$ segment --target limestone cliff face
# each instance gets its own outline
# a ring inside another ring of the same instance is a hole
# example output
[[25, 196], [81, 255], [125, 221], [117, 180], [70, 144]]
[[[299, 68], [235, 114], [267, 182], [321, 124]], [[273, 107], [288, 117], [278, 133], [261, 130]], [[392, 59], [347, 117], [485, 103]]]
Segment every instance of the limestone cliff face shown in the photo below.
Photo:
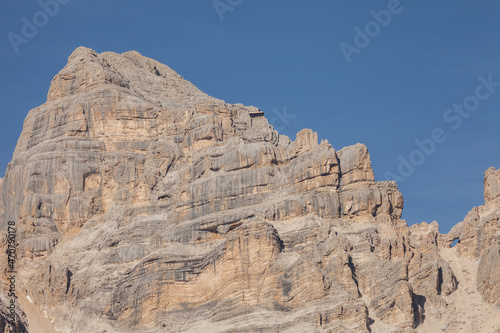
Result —
[[[294, 141], [276, 132], [257, 108], [232, 105], [204, 94], [168, 67], [135, 52], [98, 54], [90, 49], [78, 48], [70, 57], [67, 65], [53, 79], [46, 103], [29, 112], [11, 163], [0, 186], [1, 228], [11, 219], [18, 225], [19, 287], [53, 321], [54, 329], [63, 332], [394, 332], [412, 332], [423, 328], [429, 315], [447, 322], [448, 303], [460, 284], [448, 257], [443, 256], [441, 248], [483, 263], [477, 272], [477, 291], [486, 305], [498, 301], [498, 222], [500, 190], [498, 172], [490, 169], [485, 180], [485, 206], [472, 213], [448, 235], [439, 234], [437, 223], [408, 227], [402, 219], [403, 199], [394, 182], [376, 182], [366, 146], [358, 144], [336, 151], [327, 141], [318, 142], [317, 134], [310, 130], [301, 130]], [[24, 322], [29, 332], [37, 332], [27, 317]], [[448, 325], [452, 333], [467, 327]], [[460, 244], [449, 250], [449, 243], [460, 238]], [[480, 319], [475, 327], [491, 318]]]

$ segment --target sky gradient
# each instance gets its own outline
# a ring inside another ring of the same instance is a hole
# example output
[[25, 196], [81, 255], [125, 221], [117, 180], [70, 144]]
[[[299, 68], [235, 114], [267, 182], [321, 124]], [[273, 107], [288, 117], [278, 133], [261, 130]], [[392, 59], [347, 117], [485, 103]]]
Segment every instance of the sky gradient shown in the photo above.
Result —
[[[69, 55], [77, 46], [86, 46], [99, 52], [112, 51], [119, 53], [134, 50], [168, 65], [208, 94], [229, 102], [256, 106], [263, 110], [276, 128], [293, 139], [301, 128], [311, 128], [336, 149], [359, 142], [366, 144], [370, 152], [376, 180], [394, 177], [405, 199], [404, 219], [410, 224], [438, 220], [441, 232], [446, 232], [463, 218], [472, 207], [483, 204], [483, 173], [489, 166], [500, 167], [500, 114], [500, 50], [498, 35], [500, 28], [500, 3], [492, 1], [477, 2], [448, 0], [396, 1], [266, 0], [151, 0], [142, 2], [126, 0], [59, 0], [57, 9], [53, 0], [32, 1], [20, 0], [6, 3], [0, 15], [0, 109], [2, 120], [0, 124], [0, 174], [4, 173], [22, 129], [23, 120], [29, 110], [45, 102], [51, 80], [66, 63]], [[37, 31], [28, 29], [32, 23]]]

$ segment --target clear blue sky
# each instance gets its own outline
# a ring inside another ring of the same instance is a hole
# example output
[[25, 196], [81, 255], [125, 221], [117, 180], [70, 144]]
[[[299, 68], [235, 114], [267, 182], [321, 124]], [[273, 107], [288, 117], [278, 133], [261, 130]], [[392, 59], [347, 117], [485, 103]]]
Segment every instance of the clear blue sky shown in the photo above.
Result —
[[[0, 40], [1, 74], [0, 171], [2, 175], [11, 158], [27, 112], [45, 101], [51, 79], [65, 64], [69, 55], [77, 46], [87, 46], [99, 52], [135, 50], [168, 65], [208, 94], [235, 103], [258, 106], [291, 138], [302, 128], [312, 128], [337, 149], [360, 141], [368, 146], [377, 180], [385, 180], [387, 171], [397, 175], [401, 157], [419, 164], [412, 173], [397, 183], [405, 198], [404, 217], [409, 224], [438, 220], [444, 233], [462, 219], [472, 207], [483, 203], [483, 173], [490, 166], [500, 167], [500, 86], [488, 95], [485, 87], [478, 88], [482, 101], [474, 97], [480, 76], [500, 83], [500, 2], [491, 0], [478, 2], [450, 0], [434, 1], [401, 0], [399, 7], [394, 1], [219, 0], [219, 14], [212, 0], [151, 0], [147, 1], [113, 0], [64, 0], [56, 14], [51, 16], [38, 13], [43, 9], [37, 1], [18, 0], [4, 3], [0, 16]], [[435, 128], [441, 128], [447, 140], [436, 145], [435, 151], [429, 156], [416, 152], [415, 140], [430, 139]], [[23, 17], [40, 25], [36, 34], [25, 29], [26, 38], [15, 53], [8, 36], [12, 32], [23, 38]], [[377, 24], [371, 11], [379, 12], [388, 8], [392, 10], [390, 23]], [[447, 109], [465, 101], [476, 111], [465, 114], [467, 118]], [[358, 48], [348, 63], [340, 46], [342, 42]], [[355, 42], [355, 26], [364, 31], [368, 27], [370, 36], [369, 46], [360, 36]], [[284, 110], [295, 119], [279, 120], [272, 110]]]

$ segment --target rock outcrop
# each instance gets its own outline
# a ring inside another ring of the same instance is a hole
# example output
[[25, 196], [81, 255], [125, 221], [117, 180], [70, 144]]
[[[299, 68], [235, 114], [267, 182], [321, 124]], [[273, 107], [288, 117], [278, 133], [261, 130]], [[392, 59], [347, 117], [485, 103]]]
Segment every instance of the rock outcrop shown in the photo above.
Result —
[[500, 196], [500, 170], [495, 170], [495, 168], [490, 168], [485, 172], [484, 181], [484, 199], [486, 204], [492, 203], [494, 200]]
[[487, 302], [500, 304], [500, 247], [496, 246], [491, 246], [486, 251], [481, 258], [477, 275], [477, 286], [479, 291]]
[[[326, 141], [319, 143], [317, 134], [308, 129], [298, 132], [295, 142], [275, 131], [258, 108], [229, 104], [203, 93], [168, 67], [135, 52], [98, 54], [90, 49], [78, 48], [70, 57], [67, 65], [54, 77], [45, 104], [29, 111], [11, 163], [0, 185], [0, 226], [6, 230], [8, 221], [16, 221], [18, 246], [18, 286], [49, 319], [57, 332], [348, 332], [421, 332], [431, 320], [444, 323], [443, 333], [485, 327], [500, 314], [492, 309], [491, 316], [477, 317], [473, 324], [452, 323], [450, 302], [461, 286], [453, 258], [463, 257], [479, 263], [475, 292], [486, 307], [498, 300], [498, 220], [500, 196], [498, 171], [488, 170], [485, 180], [485, 206], [477, 208], [447, 235], [440, 235], [437, 223], [408, 227], [402, 218], [403, 198], [394, 182], [376, 182], [367, 148], [360, 143], [337, 151]], [[36, 333], [28, 317], [18, 321]], [[461, 243], [449, 249], [455, 238]]]

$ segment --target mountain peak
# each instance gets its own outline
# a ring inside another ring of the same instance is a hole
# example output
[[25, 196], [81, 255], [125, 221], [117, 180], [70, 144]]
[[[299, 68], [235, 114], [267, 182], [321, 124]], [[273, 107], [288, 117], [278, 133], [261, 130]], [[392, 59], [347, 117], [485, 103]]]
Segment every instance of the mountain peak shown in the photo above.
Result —
[[68, 63], [72, 63], [71, 62], [84, 60], [89, 57], [98, 57], [98, 53], [94, 50], [83, 46], [79, 46], [81, 47], [76, 48], [69, 57], [68, 59]]
[[67, 65], [53, 78], [47, 97], [47, 102], [52, 102], [59, 99], [74, 96], [78, 94], [93, 94], [99, 91], [114, 89], [122, 93], [134, 95], [160, 107], [165, 106], [172, 108], [195, 101], [213, 99], [202, 92], [191, 83], [183, 78], [169, 67], [155, 60], [145, 57], [135, 50], [119, 54], [112, 52], [104, 52], [100, 54], [90, 48], [79, 47], [69, 56]]

